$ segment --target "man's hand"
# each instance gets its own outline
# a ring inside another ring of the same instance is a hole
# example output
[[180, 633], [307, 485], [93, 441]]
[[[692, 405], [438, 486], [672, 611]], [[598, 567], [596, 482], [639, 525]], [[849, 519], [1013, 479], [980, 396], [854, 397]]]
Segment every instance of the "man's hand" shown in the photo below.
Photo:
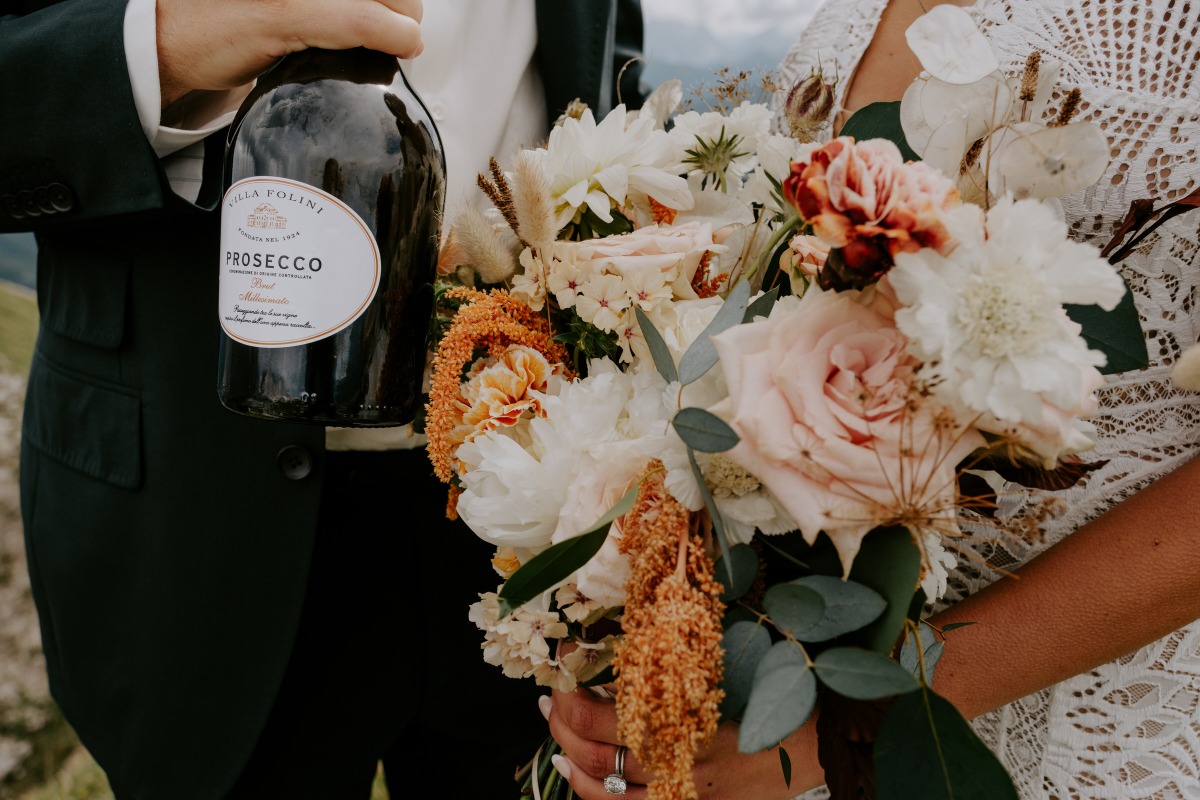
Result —
[[157, 43], [163, 108], [193, 90], [227, 90], [249, 83], [284, 55], [311, 47], [345, 49], [361, 46], [407, 58], [417, 56], [422, 48], [420, 24], [423, 8], [421, 0], [203, 0], [157, 0]]

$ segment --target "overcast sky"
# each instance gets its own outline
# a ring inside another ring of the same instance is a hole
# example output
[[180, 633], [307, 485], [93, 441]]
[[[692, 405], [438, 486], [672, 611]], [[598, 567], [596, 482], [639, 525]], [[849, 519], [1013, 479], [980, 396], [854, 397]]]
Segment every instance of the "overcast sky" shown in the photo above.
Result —
[[712, 33], [742, 37], [758, 35], [771, 26], [796, 35], [819, 4], [820, 0], [642, 0], [643, 11], [648, 25], [676, 21], [703, 22]]

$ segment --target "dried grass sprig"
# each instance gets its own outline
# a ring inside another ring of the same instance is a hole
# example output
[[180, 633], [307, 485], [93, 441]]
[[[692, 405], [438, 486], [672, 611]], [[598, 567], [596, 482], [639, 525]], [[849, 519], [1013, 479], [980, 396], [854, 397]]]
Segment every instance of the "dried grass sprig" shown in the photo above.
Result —
[[477, 207], [465, 203], [457, 213], [454, 231], [456, 241], [467, 262], [485, 283], [498, 284], [510, 278], [515, 272], [518, 265], [517, 254], [511, 246], [503, 241], [501, 233]]
[[550, 189], [550, 183], [536, 156], [531, 151], [522, 151], [515, 161], [513, 169], [513, 191], [509, 194], [517, 223], [517, 231], [522, 241], [535, 246], [556, 240], [558, 231], [555, 221], [555, 211]]
[[506, 178], [495, 157], [489, 157], [489, 168], [490, 178], [482, 173], [477, 175], [477, 184], [500, 212], [509, 226], [520, 237], [520, 232], [518, 222], [512, 203], [512, 194]]

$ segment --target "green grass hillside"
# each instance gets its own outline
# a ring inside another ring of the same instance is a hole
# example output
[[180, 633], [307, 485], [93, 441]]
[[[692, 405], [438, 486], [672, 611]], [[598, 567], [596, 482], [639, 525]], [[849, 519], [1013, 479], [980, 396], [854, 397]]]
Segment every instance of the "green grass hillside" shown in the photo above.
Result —
[[36, 337], [38, 324], [36, 299], [31, 289], [0, 279], [0, 369], [27, 374]]

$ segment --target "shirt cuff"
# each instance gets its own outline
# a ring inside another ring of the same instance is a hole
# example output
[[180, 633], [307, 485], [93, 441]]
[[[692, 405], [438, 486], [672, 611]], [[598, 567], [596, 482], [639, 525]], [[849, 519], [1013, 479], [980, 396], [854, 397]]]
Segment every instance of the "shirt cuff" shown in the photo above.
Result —
[[161, 158], [181, 150], [228, 125], [251, 85], [228, 91], [193, 92], [172, 106], [170, 124], [164, 124], [158, 66], [156, 20], [156, 0], [128, 0], [124, 21], [124, 43], [131, 87], [141, 126], [156, 154]]

